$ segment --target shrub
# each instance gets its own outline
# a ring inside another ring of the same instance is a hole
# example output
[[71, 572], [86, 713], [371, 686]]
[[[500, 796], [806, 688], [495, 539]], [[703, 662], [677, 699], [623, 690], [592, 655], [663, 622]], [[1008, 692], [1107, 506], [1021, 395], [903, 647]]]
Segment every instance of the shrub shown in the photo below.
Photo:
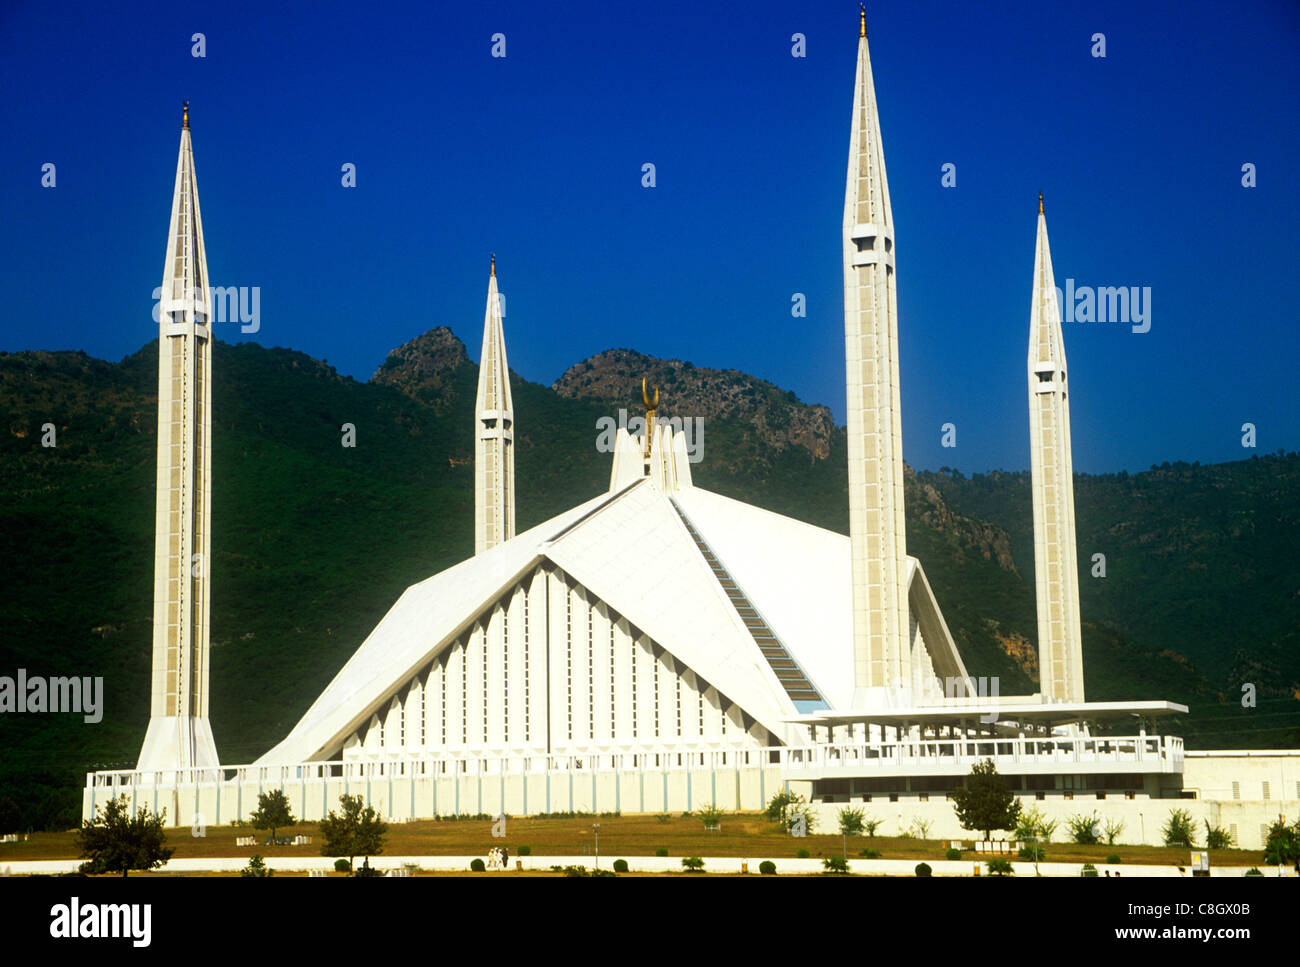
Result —
[[825, 872], [829, 873], [846, 874], [850, 871], [846, 859], [842, 857], [828, 857], [823, 859], [823, 865]]
[[516, 851], [516, 855], [521, 856], [527, 856], [531, 855], [531, 846], [527, 845], [522, 845], [517, 847]]
[[382, 877], [384, 874], [379, 870], [370, 866], [367, 858], [363, 863], [362, 867], [355, 869], [354, 876], [359, 877]]
[[932, 868], [926, 862], [921, 862], [914, 868], [915, 876], [920, 877], [932, 877]]
[[629, 869], [626, 859], [616, 859], [613, 864], [613, 871], [616, 873], [627, 873]]
[[351, 863], [346, 859], [340, 858], [335, 861], [334, 868], [336, 872], [345, 873], [351, 872]]
[[1081, 867], [1081, 871], [1080, 875], [1084, 877], [1097, 877], [1098, 873], [1094, 865], [1090, 863], [1086, 863]]
[[814, 817], [807, 808], [805, 799], [799, 794], [782, 792], [774, 796], [763, 813], [767, 820], [780, 824], [796, 835], [805, 835], [812, 832], [814, 825]]
[[1016, 826], [1015, 837], [1020, 840], [1032, 840], [1036, 838], [1042, 843], [1050, 842], [1052, 836], [1059, 824], [1058, 820], [1048, 820], [1042, 808], [1035, 806], [1023, 812]]
[[873, 838], [877, 830], [884, 821], [880, 819], [868, 818], [864, 818], [863, 823], [863, 829], [867, 838]]
[[908, 828], [908, 832], [910, 837], [923, 840], [928, 839], [933, 824], [932, 821], [916, 817], [911, 822]]
[[765, 875], [776, 875], [776, 864], [768, 859], [760, 863], [759, 870], [760, 874]]
[[861, 835], [864, 830], [865, 817], [862, 808], [845, 807], [839, 811], [839, 827], [842, 834], [846, 836]]
[[248, 864], [240, 873], [240, 877], [251, 878], [270, 877], [274, 875], [273, 871], [265, 866], [263, 859], [260, 855], [253, 855], [250, 859]]
[[670, 814], [666, 813], [656, 814], [656, 819], [659, 824], [668, 824], [671, 820]]
[[1024, 844], [1018, 852], [1018, 857], [1023, 860], [1034, 862], [1043, 861], [1046, 856], [1044, 847], [1041, 842], [1035, 845], [1034, 843]]
[[655, 856], [660, 857], [668, 857], [668, 852], [665, 847], [660, 847], [655, 849]]
[[800, 848], [796, 850], [796, 858], [809, 858], [810, 855], [808, 849]]
[[879, 858], [881, 854], [878, 850], [869, 847], [861, 850], [859, 855], [864, 858], [872, 859]]
[[1269, 865], [1290, 865], [1300, 859], [1300, 819], [1289, 827], [1280, 817], [1279, 820], [1271, 824], [1268, 830], [1265, 846], [1265, 863]]
[[1194, 826], [1190, 812], [1182, 809], [1175, 809], [1170, 812], [1168, 820], [1162, 828], [1165, 846], [1182, 846], [1190, 848], [1195, 846], [1194, 839]]
[[471, 861], [470, 869], [474, 872], [485, 872], [486, 868], [484, 861], [480, 858], [476, 858]]
[[1108, 818], [1104, 824], [1104, 833], [1106, 845], [1115, 845], [1115, 842], [1122, 833], [1125, 825], [1123, 821], [1113, 818]]
[[714, 828], [719, 827], [724, 813], [713, 804], [699, 813], [701, 819], [705, 828]]
[[1253, 867], [1246, 872], [1245, 876], [1263, 876], [1263, 874], [1257, 867]]
[[957, 861], [961, 859], [962, 855], [960, 850], [953, 848], [948, 848], [945, 853], [945, 859], [951, 861]]
[[682, 857], [681, 862], [682, 867], [690, 872], [701, 872], [704, 867], [704, 861], [699, 857]]
[[1226, 849], [1231, 847], [1231, 837], [1229, 831], [1220, 827], [1211, 826], [1209, 822], [1205, 821], [1207, 831], [1206, 842], [1207, 849]]
[[1105, 861], [1109, 865], [1118, 865], [1122, 863], [1122, 859], [1120, 855], [1116, 854], [1108, 854]]
[[1099, 816], [1095, 812], [1089, 815], [1079, 814], [1073, 814], [1067, 818], [1066, 822], [1074, 842], [1081, 845], [1096, 845], [1099, 841], [1098, 829], [1099, 821]]
[[1013, 868], [1010, 861], [1002, 858], [994, 858], [987, 861], [987, 867], [990, 875], [1002, 876], [1013, 875]]

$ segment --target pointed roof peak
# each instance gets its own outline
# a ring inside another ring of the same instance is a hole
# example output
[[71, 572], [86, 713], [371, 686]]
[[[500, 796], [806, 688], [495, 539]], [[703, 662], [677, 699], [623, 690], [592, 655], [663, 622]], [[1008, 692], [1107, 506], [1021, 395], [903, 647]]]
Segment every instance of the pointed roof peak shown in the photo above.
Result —
[[490, 259], [490, 276], [495, 278], [495, 255], [496, 254], [492, 253]]
[[183, 130], [189, 130], [189, 103], [187, 99], [183, 103]]
[[864, 38], [868, 35], [866, 33], [865, 14], [865, 3], [860, 1], [860, 38]]
[[1044, 214], [1043, 193], [1039, 190], [1038, 197], [1038, 214], [1042, 215]]

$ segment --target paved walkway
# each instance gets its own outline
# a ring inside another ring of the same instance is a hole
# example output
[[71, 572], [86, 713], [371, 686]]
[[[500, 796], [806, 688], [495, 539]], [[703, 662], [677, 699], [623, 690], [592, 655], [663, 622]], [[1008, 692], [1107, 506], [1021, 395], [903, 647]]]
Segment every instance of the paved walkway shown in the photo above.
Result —
[[[705, 872], [739, 873], [745, 863], [749, 872], [757, 875], [760, 863], [769, 858], [776, 866], [778, 874], [822, 873], [822, 859], [800, 859], [785, 857], [705, 857]], [[477, 856], [371, 856], [370, 865], [381, 870], [393, 870], [411, 864], [428, 871], [449, 870], [467, 871], [473, 858], [486, 860], [486, 852]], [[248, 857], [173, 859], [162, 870], [169, 873], [230, 872], [245, 868]], [[79, 859], [0, 862], [0, 875], [44, 874], [74, 872], [80, 864]], [[599, 862], [602, 869], [611, 869], [614, 859], [624, 858], [633, 872], [682, 872], [681, 857], [646, 857], [603, 855]], [[856, 859], [848, 861], [851, 873], [913, 876], [918, 860]], [[1125, 877], [1191, 877], [1190, 869], [1182, 874], [1174, 866], [1097, 864], [1098, 874], [1102, 878], [1107, 870]], [[273, 857], [264, 857], [267, 866], [275, 871], [333, 871], [334, 857]], [[523, 869], [546, 870], [553, 866], [593, 866], [592, 856], [515, 856], [509, 860], [512, 871], [518, 862]], [[987, 866], [972, 859], [959, 861], [927, 860], [935, 876], [971, 876], [977, 864], [982, 875], [987, 875]], [[1080, 876], [1081, 863], [1039, 863], [1039, 872], [1045, 876]], [[1220, 867], [1212, 870], [1212, 877], [1243, 876], [1250, 867]], [[1012, 866], [1017, 876], [1034, 875], [1034, 863], [1017, 861]], [[1266, 876], [1276, 876], [1276, 869], [1262, 869]]]

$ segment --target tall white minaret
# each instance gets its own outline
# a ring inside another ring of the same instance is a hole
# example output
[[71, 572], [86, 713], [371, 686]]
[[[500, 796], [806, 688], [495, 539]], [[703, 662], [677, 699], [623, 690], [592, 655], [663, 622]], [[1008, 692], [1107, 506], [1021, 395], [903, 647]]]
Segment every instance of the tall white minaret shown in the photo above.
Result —
[[1041, 193], [1038, 212], [1028, 364], [1034, 535], [1035, 582], [1037, 605], [1040, 687], [1044, 701], [1083, 702], [1084, 696], [1067, 375], [1060, 316]]
[[475, 554], [481, 553], [513, 537], [515, 533], [515, 493], [513, 439], [513, 408], [499, 297], [493, 255], [491, 265], [476, 404], [475, 426], [476, 438], [475, 471]]
[[185, 768], [219, 763], [209, 722], [209, 627], [211, 574], [211, 385], [213, 337], [209, 315], [211, 300], [186, 101], [184, 111], [159, 310], [158, 454], [157, 459], [155, 572], [151, 704], [151, 718], [138, 763], [140, 770]]
[[906, 588], [906, 554], [893, 223], [863, 10], [861, 18], [843, 226], [848, 458], [853, 616], [854, 706], [906, 700], [911, 679]]

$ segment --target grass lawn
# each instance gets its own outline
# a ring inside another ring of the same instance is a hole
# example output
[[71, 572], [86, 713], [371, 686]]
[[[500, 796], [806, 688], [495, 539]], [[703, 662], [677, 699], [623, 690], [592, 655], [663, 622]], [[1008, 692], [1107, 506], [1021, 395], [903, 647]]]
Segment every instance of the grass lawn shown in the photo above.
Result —
[[[658, 848], [665, 848], [670, 857], [705, 856], [748, 858], [794, 858], [804, 848], [812, 858], [842, 856], [842, 839], [838, 833], [793, 837], [755, 812], [724, 815], [719, 831], [706, 831], [699, 816], [656, 815], [506, 819], [504, 838], [493, 838], [493, 819], [430, 820], [388, 825], [384, 855], [464, 855], [485, 857], [490, 848], [504, 845], [515, 858], [520, 846], [529, 846], [533, 856], [590, 857], [594, 841], [592, 823], [599, 823], [601, 866], [623, 856], [653, 856]], [[168, 830], [167, 845], [175, 849], [174, 857], [321, 857], [321, 841], [317, 823], [304, 823], [276, 831], [278, 836], [310, 835], [315, 838], [311, 846], [265, 846], [269, 832], [234, 826], [209, 826], [204, 837], [193, 837], [189, 826]], [[1044, 845], [1043, 861], [1104, 864], [1107, 854], [1118, 854], [1125, 864], [1187, 865], [1190, 851], [1182, 847], [1079, 845], [1055, 842]], [[947, 841], [861, 836], [848, 838], [848, 857], [857, 860], [863, 848], [878, 850], [881, 859], [943, 860]], [[77, 858], [73, 831], [33, 833], [27, 842], [0, 844], [0, 865], [8, 861]], [[1263, 866], [1263, 852], [1231, 849], [1211, 851], [1213, 866]], [[235, 838], [256, 835], [257, 846], [236, 847]], [[966, 851], [962, 860], [982, 861], [986, 855]]]

